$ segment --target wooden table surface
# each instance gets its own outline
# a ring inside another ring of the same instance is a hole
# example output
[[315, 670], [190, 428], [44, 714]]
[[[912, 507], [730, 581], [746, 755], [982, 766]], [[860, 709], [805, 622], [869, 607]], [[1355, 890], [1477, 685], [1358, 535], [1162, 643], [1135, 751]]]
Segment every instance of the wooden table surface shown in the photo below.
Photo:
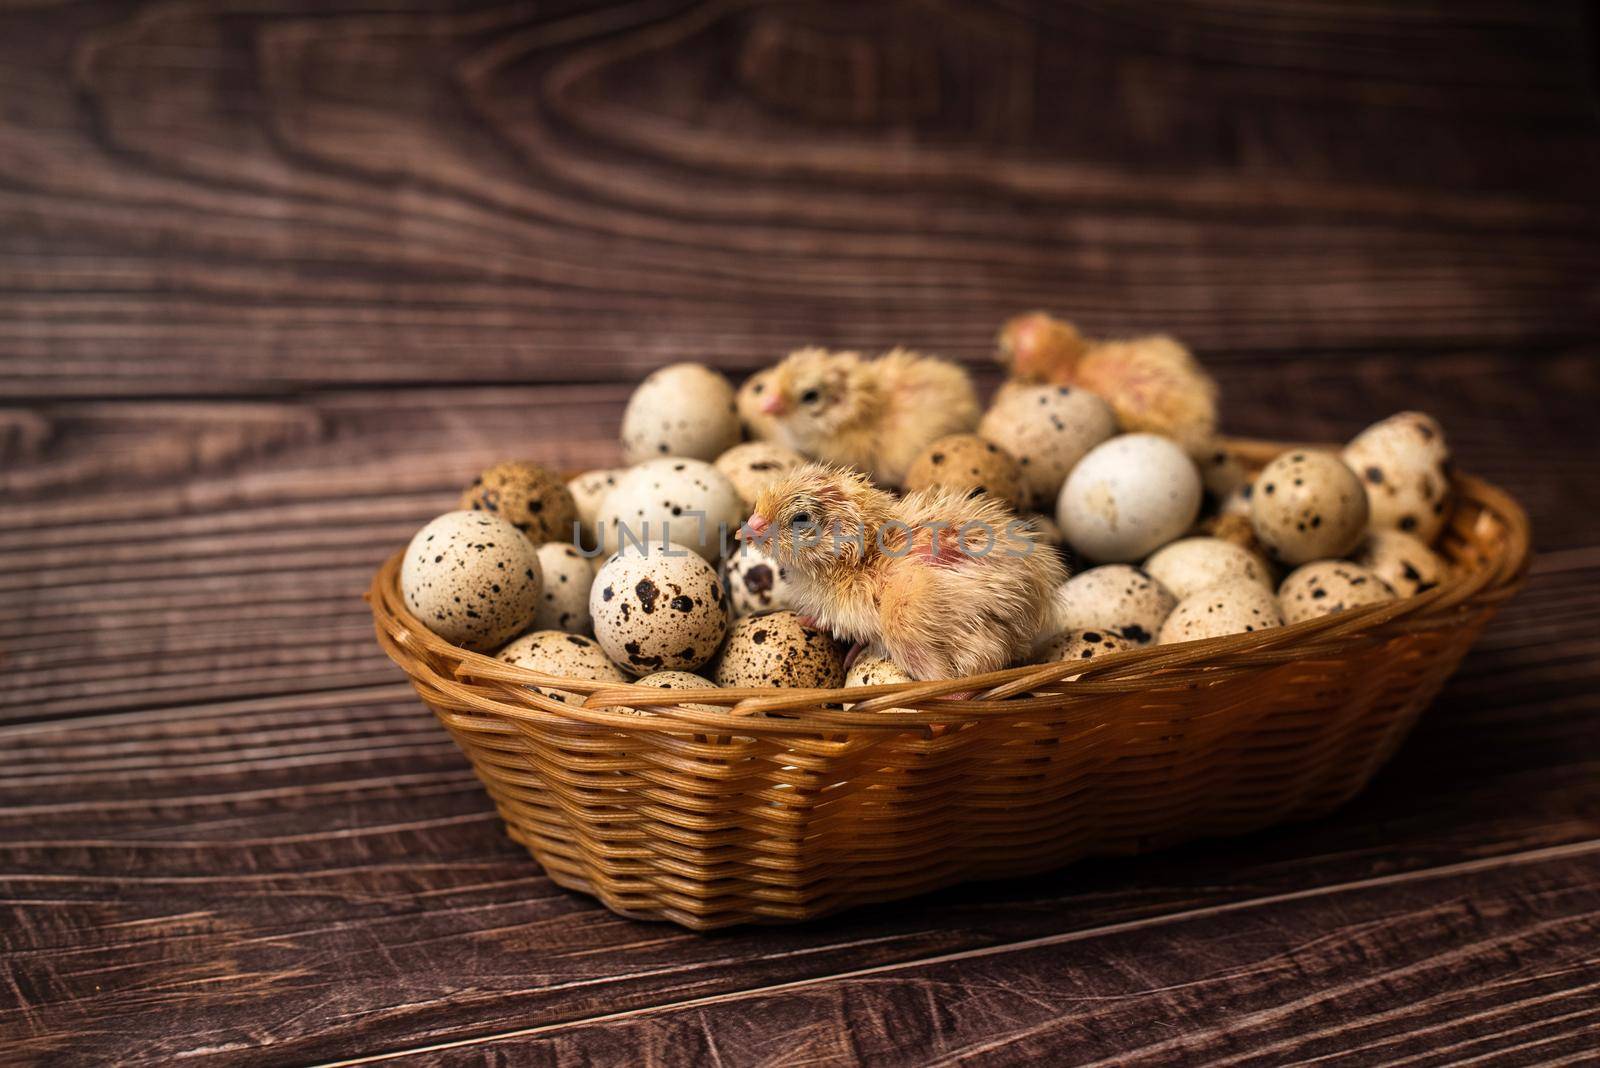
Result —
[[[1571, 1063], [1598, 1056], [1600, 980], [1600, 156], [1593, 18], [1577, 3], [1041, 3], [911, 0], [872, 5], [655, 0], [457, 5], [430, 0], [61, 2], [0, 5], [0, 1063], [305, 1064], [375, 1058], [452, 1063]], [[464, 760], [375, 645], [360, 593], [372, 569], [489, 461], [520, 455], [567, 467], [607, 464], [628, 385], [665, 360], [699, 358], [741, 375], [803, 342], [876, 348], [902, 342], [984, 365], [1000, 318], [1042, 304], [1102, 333], [1168, 328], [1191, 342], [1222, 379], [1232, 431], [1332, 441], [1405, 406], [1440, 415], [1464, 466], [1515, 490], [1533, 515], [1540, 554], [1533, 577], [1372, 788], [1338, 814], [1306, 825], [866, 909], [808, 926], [702, 934], [622, 919], [552, 883], [506, 838]]]

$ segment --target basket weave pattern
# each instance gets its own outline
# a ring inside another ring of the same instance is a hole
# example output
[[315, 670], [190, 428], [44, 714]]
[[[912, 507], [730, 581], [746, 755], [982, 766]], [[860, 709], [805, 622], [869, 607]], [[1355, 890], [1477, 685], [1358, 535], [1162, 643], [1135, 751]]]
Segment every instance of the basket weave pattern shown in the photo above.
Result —
[[[1420, 596], [1266, 631], [1111, 655], [1094, 661], [1015, 668], [969, 679], [833, 690], [671, 691], [552, 678], [453, 647], [411, 617], [398, 591], [399, 553], [379, 570], [368, 593], [380, 642], [470, 759], [515, 840], [525, 845], [558, 884], [594, 895], [617, 913], [707, 929], [740, 923], [800, 921], [868, 902], [897, 899], [962, 881], [1041, 872], [1079, 858], [1141, 852], [1197, 837], [1237, 833], [1328, 811], [1356, 794], [1402, 741], [1497, 608], [1523, 582], [1529, 558], [1528, 525], [1521, 507], [1494, 486], [1459, 475], [1455, 516], [1439, 547], [1452, 566], [1449, 579]], [[1260, 464], [1287, 446], [1237, 441], [1232, 447], [1247, 463]], [[526, 688], [531, 682], [560, 688], [581, 697], [565, 705]]]

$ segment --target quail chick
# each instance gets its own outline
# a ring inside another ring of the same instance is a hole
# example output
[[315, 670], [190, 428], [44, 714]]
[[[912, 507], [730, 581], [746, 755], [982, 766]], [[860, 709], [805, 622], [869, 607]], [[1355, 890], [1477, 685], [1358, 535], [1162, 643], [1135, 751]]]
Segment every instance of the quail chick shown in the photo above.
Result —
[[1070, 324], [1039, 311], [1009, 319], [998, 338], [998, 360], [1017, 380], [1064, 385], [1077, 385], [1097, 393], [1109, 403], [1124, 431], [1157, 433], [1174, 439], [1196, 456], [1211, 448], [1217, 425], [1217, 386], [1184, 346], [1168, 335], [1153, 335], [1123, 340], [1089, 342]]
[[840, 637], [865, 645], [873, 655], [886, 655], [916, 680], [951, 679], [998, 669], [1026, 657], [1048, 614], [1053, 592], [1066, 575], [1056, 550], [1037, 541], [1028, 525], [996, 500], [935, 489], [895, 498], [856, 472], [813, 463], [790, 471], [763, 491], [739, 536], [776, 559], [791, 581], [791, 604]]
[[811, 457], [864, 471], [883, 484], [901, 486], [909, 467], [925, 445], [941, 437], [975, 428], [979, 414], [977, 396], [967, 373], [955, 363], [897, 348], [875, 360], [865, 360], [855, 353], [806, 348], [792, 354], [774, 368], [759, 413], [770, 420], [778, 439]]

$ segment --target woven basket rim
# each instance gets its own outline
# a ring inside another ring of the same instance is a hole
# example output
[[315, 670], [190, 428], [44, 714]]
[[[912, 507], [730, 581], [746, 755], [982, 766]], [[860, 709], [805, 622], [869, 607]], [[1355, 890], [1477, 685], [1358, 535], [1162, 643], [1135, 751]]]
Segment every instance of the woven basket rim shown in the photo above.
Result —
[[[801, 735], [922, 731], [990, 717], [1093, 716], [1096, 707], [1136, 691], [1204, 686], [1232, 674], [1292, 661], [1337, 657], [1359, 643], [1377, 643], [1409, 631], [1443, 625], [1465, 613], [1502, 602], [1522, 587], [1531, 562], [1531, 533], [1525, 509], [1504, 490], [1482, 479], [1458, 472], [1453, 477], [1457, 526], [1474, 505], [1464, 540], [1472, 547], [1491, 551], [1452, 560], [1452, 574], [1422, 594], [1271, 629], [1162, 646], [1150, 645], [1085, 661], [1020, 666], [961, 679], [821, 689], [739, 688], [670, 691], [624, 683], [571, 679], [516, 667], [447, 642], [427, 629], [407, 610], [397, 584], [403, 549], [390, 556], [375, 574], [367, 594], [380, 644], [419, 688], [425, 686], [480, 712], [518, 720], [639, 731]], [[1228, 439], [1221, 444], [1246, 464], [1260, 464], [1291, 448], [1338, 450], [1336, 445]], [[585, 696], [582, 706], [554, 700], [528, 687], [543, 686]], [[433, 668], [433, 663], [456, 665], [449, 676]]]

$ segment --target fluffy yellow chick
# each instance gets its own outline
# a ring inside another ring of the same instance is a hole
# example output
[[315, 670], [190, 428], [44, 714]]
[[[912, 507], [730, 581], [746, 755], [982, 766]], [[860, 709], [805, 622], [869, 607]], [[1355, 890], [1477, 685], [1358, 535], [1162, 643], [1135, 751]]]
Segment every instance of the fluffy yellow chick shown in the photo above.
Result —
[[886, 655], [916, 680], [951, 679], [998, 669], [1026, 657], [1049, 615], [1053, 593], [1066, 577], [1057, 551], [1037, 541], [1028, 525], [995, 499], [935, 489], [895, 498], [856, 472], [812, 463], [792, 470], [763, 491], [739, 536], [781, 564], [790, 585], [790, 604], [842, 638], [867, 646], [874, 655]]
[[771, 440], [777, 435], [772, 417], [761, 410], [769, 399], [776, 368], [769, 367], [752, 374], [738, 389], [735, 402], [738, 417], [747, 437], [752, 440]]
[[922, 447], [943, 436], [974, 429], [980, 412], [976, 393], [966, 371], [954, 363], [897, 348], [875, 360], [864, 360], [857, 354], [805, 347], [776, 365], [759, 413], [772, 420], [778, 440], [811, 457], [864, 471], [883, 484], [899, 486]]
[[1202, 369], [1187, 348], [1168, 335], [1153, 335], [1123, 340], [1090, 342], [1070, 324], [1038, 311], [1010, 319], [999, 333], [997, 358], [1017, 379], [1060, 385], [1077, 385], [1095, 392], [1109, 402], [1124, 432], [1145, 431], [1169, 436], [1196, 455], [1208, 449], [1215, 436], [1217, 388], [1213, 379]]

